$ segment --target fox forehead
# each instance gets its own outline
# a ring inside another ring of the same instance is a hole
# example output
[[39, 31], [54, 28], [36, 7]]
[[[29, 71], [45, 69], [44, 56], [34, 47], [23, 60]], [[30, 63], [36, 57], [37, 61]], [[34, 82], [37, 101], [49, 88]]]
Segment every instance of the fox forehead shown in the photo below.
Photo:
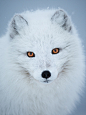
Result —
[[12, 43], [16, 43], [15, 45], [17, 46], [13, 48], [18, 48], [19, 51], [19, 49], [25, 52], [26, 51], [33, 51], [37, 52], [35, 51], [40, 52], [40, 51], [43, 52], [45, 51], [48, 52], [46, 51], [50, 52], [53, 48], [61, 48], [65, 47], [68, 42], [71, 42], [72, 38], [73, 40], [72, 36], [68, 35], [66, 35], [68, 34], [64, 32], [63, 36], [60, 32], [55, 33], [57, 32], [53, 31], [55, 32], [51, 31], [51, 33], [47, 33], [43, 32], [43, 34], [39, 31], [35, 32], [33, 35], [33, 32], [28, 33], [22, 36], [18, 36], [20, 37], [13, 40], [16, 41]]
[[[62, 47], [59, 45], [64, 45], [65, 46], [67, 42], [70, 42], [73, 38], [72, 37], [74, 36], [67, 34], [67, 33], [63, 31], [64, 32], [60, 32], [60, 30], [56, 32], [54, 30], [54, 33], [51, 29], [51, 32], [48, 32], [44, 31], [46, 32], [42, 32], [38, 31], [34, 32], [33, 31], [29, 33], [28, 31], [27, 34], [23, 36], [21, 36], [22, 38], [23, 39], [19, 38], [18, 42], [19, 40], [20, 42], [25, 43], [25, 45], [28, 45], [30, 47], [36, 47], [34, 46], [42, 47], [46, 47], [44, 46], [49, 47], [49, 46], [56, 47], [54, 46]], [[23, 41], [25, 42], [23, 42], [21, 41], [23, 40]]]

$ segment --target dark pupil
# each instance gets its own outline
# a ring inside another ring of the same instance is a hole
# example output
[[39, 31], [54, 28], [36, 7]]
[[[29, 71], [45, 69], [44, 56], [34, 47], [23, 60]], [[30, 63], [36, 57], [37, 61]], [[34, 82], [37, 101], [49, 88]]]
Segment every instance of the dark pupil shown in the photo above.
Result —
[[32, 52], [30, 52], [30, 55], [32, 55]]

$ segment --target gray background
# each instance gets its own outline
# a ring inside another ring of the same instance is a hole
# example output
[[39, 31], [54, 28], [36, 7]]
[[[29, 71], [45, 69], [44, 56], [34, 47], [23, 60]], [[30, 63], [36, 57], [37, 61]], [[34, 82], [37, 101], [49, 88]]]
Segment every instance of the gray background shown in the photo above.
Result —
[[[22, 12], [26, 10], [33, 10], [40, 9], [44, 9], [49, 7], [50, 8], [57, 8], [59, 7], [66, 10], [71, 17], [73, 22], [76, 26], [77, 29], [79, 33], [80, 38], [81, 37], [84, 48], [85, 50], [86, 48], [86, 44], [85, 46], [86, 42], [86, 0], [0, 0], [0, 36], [4, 34], [5, 34], [8, 23], [14, 14], [17, 13]], [[81, 98], [81, 99], [80, 103], [78, 103], [76, 108], [75, 109], [70, 115], [86, 115], [86, 87], [85, 85], [84, 93], [82, 97]]]

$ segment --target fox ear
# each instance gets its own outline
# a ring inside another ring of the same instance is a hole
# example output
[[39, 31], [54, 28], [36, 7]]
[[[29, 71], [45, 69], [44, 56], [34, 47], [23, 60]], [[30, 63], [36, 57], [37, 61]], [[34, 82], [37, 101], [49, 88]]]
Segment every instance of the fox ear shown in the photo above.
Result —
[[10, 26], [10, 32], [11, 30], [10, 37], [12, 38], [16, 35], [20, 34], [22, 30], [23, 32], [24, 30], [24, 29], [28, 24], [28, 22], [20, 15], [15, 15], [12, 20]]
[[72, 28], [70, 19], [69, 18], [65, 12], [66, 11], [64, 11], [60, 9], [61, 10], [56, 11], [55, 13], [51, 18], [52, 22], [54, 22], [58, 24], [65, 30], [69, 32], [72, 32]]

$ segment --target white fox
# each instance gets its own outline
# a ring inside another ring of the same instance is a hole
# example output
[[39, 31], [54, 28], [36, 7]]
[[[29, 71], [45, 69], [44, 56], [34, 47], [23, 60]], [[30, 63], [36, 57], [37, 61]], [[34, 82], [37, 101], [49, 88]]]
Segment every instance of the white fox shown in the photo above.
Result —
[[14, 16], [9, 24], [8, 30], [5, 36], [3, 36], [0, 40], [0, 115], [66, 115], [70, 113], [74, 108], [76, 104], [77, 101], [79, 101], [79, 96], [82, 92], [82, 88], [84, 87], [84, 82], [85, 78], [84, 74], [85, 66], [84, 55], [82, 46], [81, 41], [78, 36], [77, 32], [73, 24], [72, 23], [70, 18], [65, 11], [61, 9], [56, 10], [52, 9], [54, 10], [39, 10], [32, 12], [27, 11], [20, 14], [17, 14]]

